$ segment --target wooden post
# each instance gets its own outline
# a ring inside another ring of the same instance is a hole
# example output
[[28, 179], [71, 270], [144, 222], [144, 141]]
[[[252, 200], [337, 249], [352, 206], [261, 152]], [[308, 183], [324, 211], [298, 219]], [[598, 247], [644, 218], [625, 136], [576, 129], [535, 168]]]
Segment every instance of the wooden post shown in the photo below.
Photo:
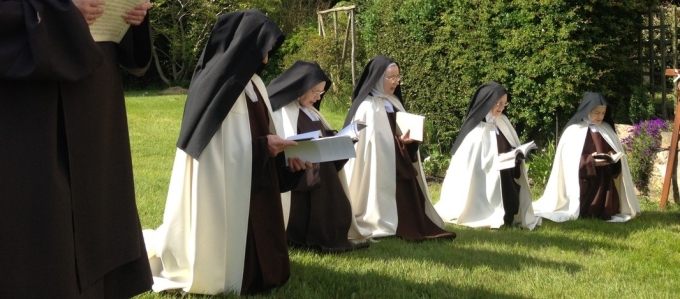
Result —
[[[661, 193], [660, 208], [665, 209], [667, 204], [670, 188], [673, 171], [676, 167], [675, 162], [677, 155], [678, 144], [680, 131], [680, 101], [677, 100], [680, 95], [679, 85], [680, 81], [674, 81], [674, 87], [676, 95], [676, 108], [670, 147], [666, 171], [664, 178], [663, 188]], [[667, 76], [680, 76], [678, 69], [666, 69], [665, 74]]]
[[341, 58], [341, 62], [344, 63], [344, 60], [348, 36], [351, 36], [351, 61], [352, 83], [354, 87], [356, 84], [356, 67], [355, 46], [356, 48], [355, 39], [355, 17], [354, 13], [355, 5], [352, 5], [344, 7], [339, 7], [317, 12], [319, 25], [319, 34], [322, 36], [326, 36], [323, 20], [323, 15], [333, 13], [335, 40], [336, 46], [338, 41], [337, 22], [338, 20], [337, 11], [344, 11], [348, 13], [348, 18], [349, 18], [345, 34], [345, 38], [343, 42], [343, 48]]

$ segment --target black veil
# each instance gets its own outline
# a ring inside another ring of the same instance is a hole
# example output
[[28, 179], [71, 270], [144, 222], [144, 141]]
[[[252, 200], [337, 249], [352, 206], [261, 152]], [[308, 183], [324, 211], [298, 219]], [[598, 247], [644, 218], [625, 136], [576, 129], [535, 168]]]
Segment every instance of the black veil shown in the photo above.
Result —
[[[351, 107], [347, 115], [343, 126], [346, 126], [351, 123], [360, 105], [364, 101], [371, 91], [383, 78], [385, 72], [390, 64], [394, 63], [401, 68], [394, 60], [382, 55], [378, 55], [369, 61], [365, 67], [359, 80], [354, 88]], [[396, 87], [394, 94], [403, 105], [404, 103], [401, 91], [401, 84]]]
[[451, 149], [451, 154], [454, 154], [465, 138], [486, 116], [497, 102], [503, 95], [508, 95], [507, 101], [510, 102], [511, 98], [506, 89], [501, 84], [492, 81], [479, 86], [473, 94], [467, 109], [466, 118]]
[[252, 9], [225, 14], [219, 16], [199, 60], [192, 78], [185, 106], [177, 147], [197, 159], [205, 147], [212, 138], [253, 75], [262, 69], [265, 55], [272, 56], [282, 43], [285, 37], [277, 25], [258, 10]]
[[[289, 68], [276, 78], [270, 82], [267, 88], [272, 110], [275, 111], [297, 99], [318, 84], [325, 81], [326, 83], [324, 91], [328, 91], [332, 82], [321, 68], [318, 63], [298, 60]], [[321, 95], [321, 99], [314, 103], [314, 107], [319, 110], [321, 101], [325, 93]]]

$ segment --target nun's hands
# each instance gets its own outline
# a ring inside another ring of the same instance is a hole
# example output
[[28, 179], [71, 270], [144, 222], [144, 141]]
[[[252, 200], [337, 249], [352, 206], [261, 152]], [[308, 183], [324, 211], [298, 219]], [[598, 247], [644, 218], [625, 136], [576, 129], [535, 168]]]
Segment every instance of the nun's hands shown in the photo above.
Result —
[[92, 25], [97, 19], [103, 15], [104, 10], [103, 6], [106, 0], [71, 0], [74, 4], [80, 11], [86, 21], [88, 25]]
[[133, 8], [125, 12], [122, 16], [126, 22], [132, 25], [136, 26], [142, 23], [147, 14], [148, 9], [152, 6], [149, 0], [145, 2], [137, 5]]
[[294, 172], [307, 169], [312, 167], [312, 163], [310, 162], [304, 162], [300, 159], [296, 157], [294, 157], [288, 159], [289, 171]]
[[414, 142], [416, 140], [411, 139], [410, 136], [410, 129], [407, 129], [405, 133], [400, 137], [401, 139], [404, 144], [409, 144]]
[[271, 135], [267, 135], [268, 143], [269, 154], [272, 158], [276, 156], [280, 153], [284, 151], [287, 147], [292, 146], [296, 146], [297, 142], [289, 140], [286, 140], [282, 138], [277, 135], [269, 134]]

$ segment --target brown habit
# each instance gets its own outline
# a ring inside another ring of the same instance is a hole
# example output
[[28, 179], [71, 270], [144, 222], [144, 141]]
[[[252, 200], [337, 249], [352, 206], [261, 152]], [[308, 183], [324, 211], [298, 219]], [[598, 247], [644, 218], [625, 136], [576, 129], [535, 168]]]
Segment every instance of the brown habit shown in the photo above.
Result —
[[610, 220], [612, 216], [619, 213], [620, 209], [620, 201], [617, 189], [613, 180], [621, 174], [621, 161], [605, 166], [596, 167], [592, 153], [607, 153], [614, 151], [611, 147], [604, 139], [600, 133], [588, 130], [586, 135], [579, 167], [580, 203], [580, 209], [579, 218], [590, 217], [599, 218], [605, 220]]
[[396, 235], [405, 240], [410, 241], [417, 241], [429, 239], [443, 238], [452, 239], [456, 237], [456, 234], [442, 229], [429, 219], [425, 212], [424, 204], [427, 199], [424, 195], [417, 181], [417, 175], [412, 163], [417, 160], [418, 143], [416, 142], [406, 145], [396, 133], [396, 113], [386, 113], [391, 127], [395, 148], [396, 178], [397, 182], [395, 195], [397, 207], [397, 212], [399, 220]]
[[0, 298], [116, 298], [129, 297], [150, 289], [152, 282], [135, 201], [126, 113], [119, 64], [136, 74], [143, 74], [150, 61], [150, 36], [148, 18], [140, 26], [132, 27], [121, 43], [94, 43], [82, 15], [69, 1], [0, 1], [0, 153], [0, 268], [3, 272]]
[[269, 116], [264, 101], [256, 88], [255, 90], [259, 99], [256, 103], [246, 99], [253, 143], [251, 193], [243, 279], [242, 281], [241, 294], [254, 294], [269, 290], [285, 284], [290, 276], [290, 264], [286, 240], [280, 193], [280, 183], [284, 187], [289, 184], [285, 179], [290, 178], [294, 181], [299, 180], [299, 175], [289, 175], [285, 170], [280, 170], [276, 159], [269, 156], [267, 136], [269, 132]]
[[[353, 249], [348, 240], [348, 232], [350, 228], [352, 214], [351, 205], [338, 176], [338, 172], [348, 160], [331, 162], [315, 163], [313, 168], [306, 170], [304, 179], [300, 183], [291, 193], [291, 200], [290, 213], [287, 231], [288, 241], [294, 244], [306, 246], [315, 247], [325, 252], [339, 252]], [[304, 133], [319, 130], [323, 132], [324, 137], [333, 135], [333, 133], [326, 130], [320, 121], [312, 121], [304, 112], [300, 110], [297, 125], [298, 133]]]
[[[520, 197], [519, 193], [521, 187], [515, 180], [519, 178], [521, 173], [520, 167], [521, 163], [516, 163], [514, 168], [500, 170], [501, 188], [502, 200], [505, 213], [504, 216], [504, 223], [507, 225], [512, 225], [514, 220], [515, 215], [519, 213], [519, 207]], [[506, 137], [500, 132], [496, 135], [497, 141], [498, 153], [505, 153], [511, 151], [513, 149]]]

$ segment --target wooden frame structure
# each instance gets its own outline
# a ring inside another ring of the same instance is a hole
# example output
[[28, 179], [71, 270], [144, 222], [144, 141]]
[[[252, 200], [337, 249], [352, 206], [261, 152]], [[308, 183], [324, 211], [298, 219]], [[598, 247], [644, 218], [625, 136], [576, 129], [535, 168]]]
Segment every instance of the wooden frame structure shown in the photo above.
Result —
[[676, 168], [676, 164], [678, 145], [680, 130], [680, 85], [677, 83], [680, 83], [677, 79], [680, 78], [680, 70], [676, 69], [665, 69], [665, 76], [676, 76], [676, 80], [674, 80], [674, 84], [676, 96], [676, 110], [672, 133], [668, 159], [660, 201], [660, 208], [665, 209], [666, 207], [670, 190], [671, 181]]
[[350, 58], [351, 62], [352, 84], [354, 87], [356, 84], [356, 68], [355, 47], [356, 49], [355, 40], [355, 4], [350, 6], [334, 8], [317, 12], [318, 26], [319, 35], [326, 37], [326, 32], [324, 24], [324, 16], [332, 13], [333, 19], [334, 40], [337, 45], [338, 39], [338, 12], [347, 12], [349, 21], [345, 30], [342, 52], [341, 61], [344, 64], [347, 46], [347, 40], [351, 37], [351, 54]]

